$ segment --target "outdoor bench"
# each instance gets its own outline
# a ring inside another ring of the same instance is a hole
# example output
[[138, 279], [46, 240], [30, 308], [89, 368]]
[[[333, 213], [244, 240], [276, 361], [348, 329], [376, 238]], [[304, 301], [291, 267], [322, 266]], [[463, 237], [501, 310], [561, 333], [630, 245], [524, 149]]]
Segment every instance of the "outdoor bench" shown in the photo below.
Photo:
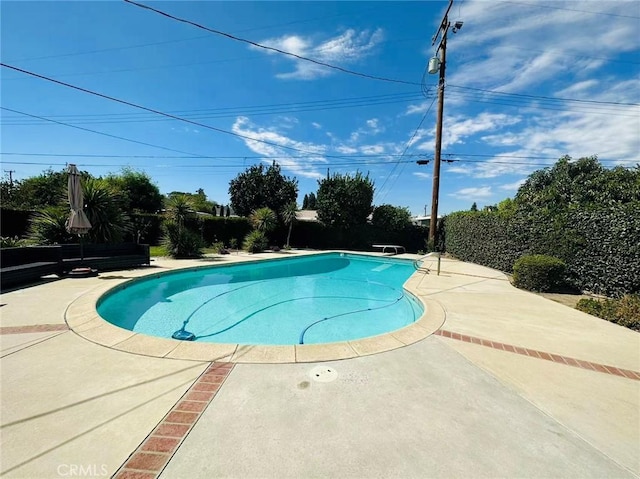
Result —
[[37, 280], [42, 276], [53, 274], [61, 274], [61, 251], [59, 246], [33, 246], [27, 247], [4, 248], [0, 249], [0, 287], [3, 288], [26, 282]]
[[87, 267], [101, 271], [125, 269], [142, 265], [150, 265], [150, 259], [149, 245], [132, 243], [122, 243], [118, 244], [86, 244], [82, 245], [82, 255], [80, 244], [66, 244], [60, 245], [61, 251], [61, 268], [63, 272], [68, 272], [79, 267]]

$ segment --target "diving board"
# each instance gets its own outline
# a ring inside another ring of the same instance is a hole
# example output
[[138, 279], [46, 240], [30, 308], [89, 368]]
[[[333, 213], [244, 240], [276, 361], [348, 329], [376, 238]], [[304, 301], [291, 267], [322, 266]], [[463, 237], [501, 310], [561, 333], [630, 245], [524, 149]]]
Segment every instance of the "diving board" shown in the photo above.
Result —
[[374, 248], [382, 248], [382, 254], [386, 253], [387, 249], [393, 249], [394, 253], [394, 254], [398, 254], [400, 250], [404, 254], [405, 250], [404, 246], [399, 245], [379, 244], [375, 244], [371, 246]]

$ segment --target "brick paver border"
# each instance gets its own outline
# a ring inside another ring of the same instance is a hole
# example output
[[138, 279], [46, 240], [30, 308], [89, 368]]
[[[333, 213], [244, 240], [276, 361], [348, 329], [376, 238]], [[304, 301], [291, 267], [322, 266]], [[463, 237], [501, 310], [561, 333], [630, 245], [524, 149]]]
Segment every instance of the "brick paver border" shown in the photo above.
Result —
[[545, 352], [498, 342], [440, 329], [433, 334], [461, 341], [476, 344], [483, 346], [540, 359], [607, 374], [615, 375], [635, 380], [640, 380], [640, 372], [634, 371], [582, 360], [560, 355]]
[[233, 363], [212, 363], [205, 371], [193, 384], [143, 442], [137, 448], [112, 477], [116, 479], [156, 479], [168, 463], [179, 446], [192, 429], [229, 375], [233, 368]]
[[38, 333], [41, 332], [47, 332], [64, 331], [69, 329], [66, 324], [42, 324], [38, 325], [18, 326], [10, 326], [0, 327], [0, 335], [9, 334]]

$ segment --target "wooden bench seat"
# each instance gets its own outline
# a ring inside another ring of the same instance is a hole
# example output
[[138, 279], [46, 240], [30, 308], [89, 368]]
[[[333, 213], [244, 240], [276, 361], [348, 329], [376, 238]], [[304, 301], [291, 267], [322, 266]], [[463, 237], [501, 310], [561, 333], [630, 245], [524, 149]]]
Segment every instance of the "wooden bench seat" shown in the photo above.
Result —
[[31, 281], [37, 280], [43, 276], [61, 273], [61, 259], [59, 246], [35, 246], [33, 247], [1, 248], [0, 252], [0, 288], [4, 288]]

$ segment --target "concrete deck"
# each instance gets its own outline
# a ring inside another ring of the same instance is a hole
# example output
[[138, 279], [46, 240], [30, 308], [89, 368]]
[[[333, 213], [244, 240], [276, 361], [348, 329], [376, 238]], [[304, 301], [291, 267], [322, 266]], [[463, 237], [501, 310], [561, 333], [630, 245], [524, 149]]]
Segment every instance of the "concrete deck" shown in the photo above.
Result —
[[[88, 477], [170, 478], [393, 477], [639, 477], [640, 469], [640, 334], [511, 287], [504, 275], [484, 267], [443, 259], [440, 277], [435, 274], [435, 258], [426, 258], [430, 273], [418, 272], [405, 285], [443, 315], [436, 332], [416, 339], [408, 332], [397, 349], [337, 361], [317, 362], [318, 352], [309, 350], [305, 362], [279, 364], [223, 363], [200, 360], [200, 352], [167, 350], [144, 338], [113, 337], [113, 344], [128, 346], [114, 350], [103, 337], [97, 343], [85, 332], [104, 328], [90, 309], [93, 294], [132, 278], [174, 268], [273, 257], [283, 254], [229, 255], [197, 261], [155, 260], [153, 268], [101, 274], [94, 278], [56, 280], [6, 292], [0, 298], [0, 473], [2, 477], [23, 478]], [[73, 309], [84, 301], [88, 309]], [[67, 329], [66, 317], [75, 329]]]

